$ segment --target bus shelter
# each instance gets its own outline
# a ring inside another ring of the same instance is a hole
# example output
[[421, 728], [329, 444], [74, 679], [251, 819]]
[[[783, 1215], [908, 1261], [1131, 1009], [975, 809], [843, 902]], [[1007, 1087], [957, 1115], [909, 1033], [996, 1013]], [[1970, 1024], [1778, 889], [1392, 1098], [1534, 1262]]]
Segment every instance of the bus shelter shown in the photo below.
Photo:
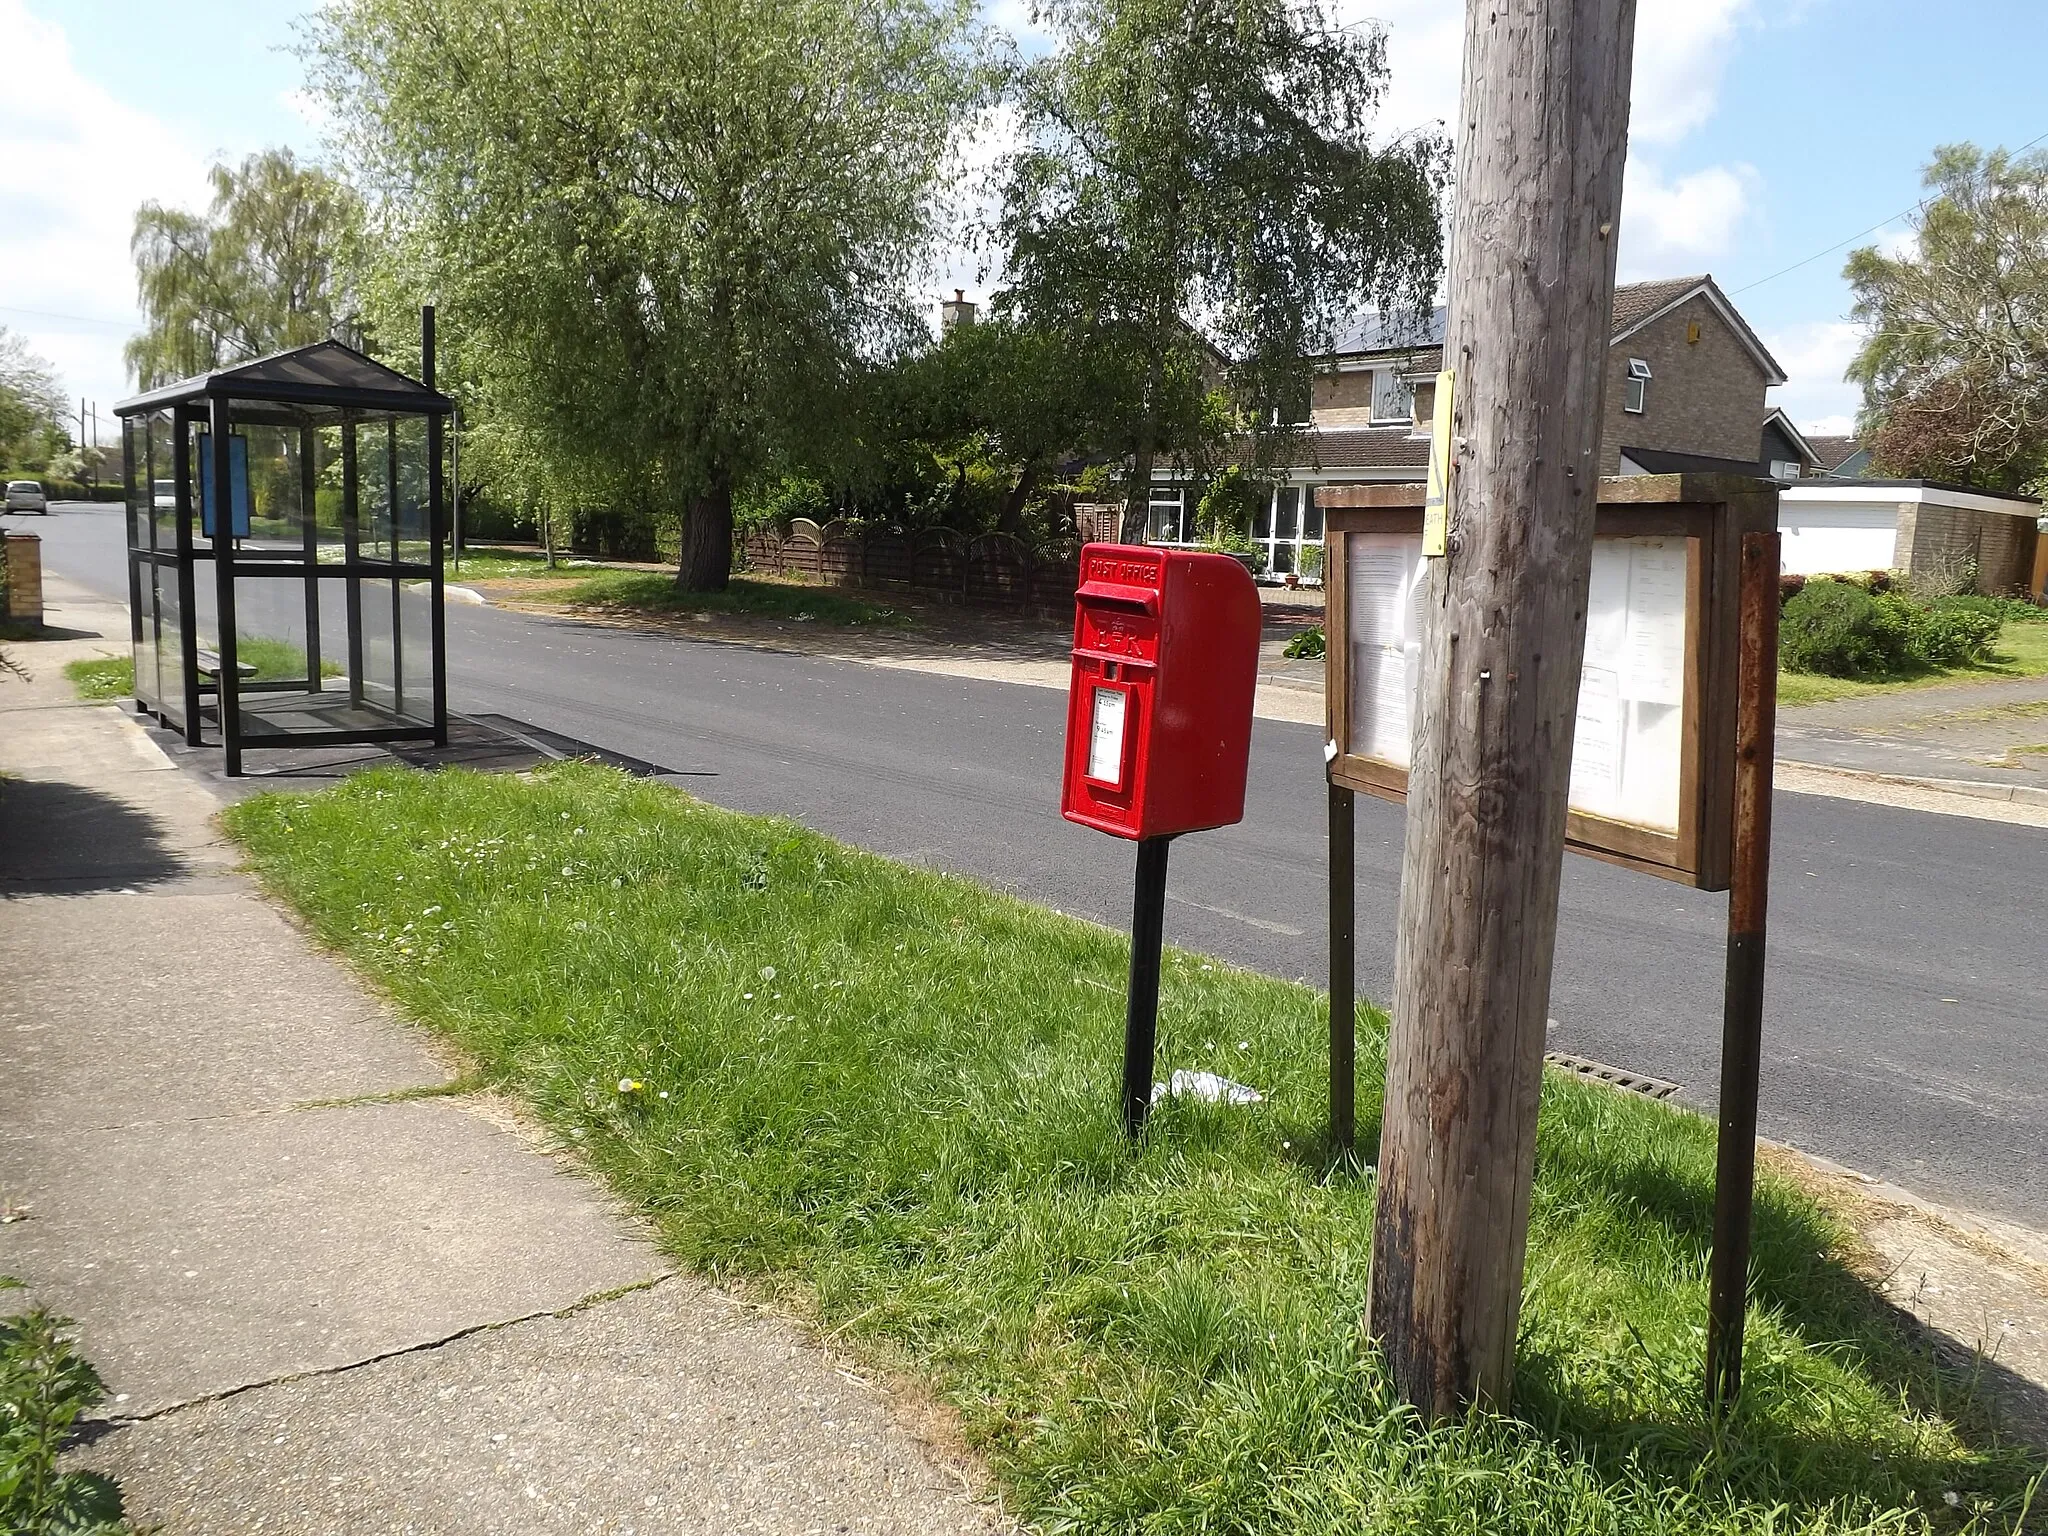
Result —
[[239, 775], [248, 750], [447, 739], [443, 598], [443, 430], [453, 402], [433, 388], [432, 312], [423, 333], [424, 383], [334, 341], [324, 341], [169, 384], [118, 404], [125, 447], [131, 626], [137, 705], [195, 745], [221, 745], [228, 775]]

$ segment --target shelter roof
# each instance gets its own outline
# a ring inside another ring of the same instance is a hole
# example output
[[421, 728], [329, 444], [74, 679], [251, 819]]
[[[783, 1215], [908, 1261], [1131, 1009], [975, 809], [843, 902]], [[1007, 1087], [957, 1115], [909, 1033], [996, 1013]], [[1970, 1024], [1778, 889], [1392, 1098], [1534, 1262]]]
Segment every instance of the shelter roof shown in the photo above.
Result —
[[222, 398], [256, 401], [278, 406], [314, 408], [301, 414], [307, 419], [326, 419], [345, 411], [444, 416], [454, 409], [450, 398], [338, 341], [324, 340], [169, 383], [115, 405], [117, 416]]

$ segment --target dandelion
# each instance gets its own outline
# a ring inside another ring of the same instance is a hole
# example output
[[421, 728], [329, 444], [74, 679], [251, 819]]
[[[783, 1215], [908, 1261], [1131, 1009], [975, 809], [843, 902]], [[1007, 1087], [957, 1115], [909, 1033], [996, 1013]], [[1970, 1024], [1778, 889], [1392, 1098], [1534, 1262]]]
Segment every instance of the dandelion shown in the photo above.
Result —
[[764, 981], [773, 981], [777, 975], [777, 968], [772, 965], [766, 965], [760, 968], [759, 974]]
[[628, 1077], [620, 1079], [617, 1085], [618, 1094], [625, 1095], [637, 1094], [643, 1090], [644, 1084], [638, 1080]]

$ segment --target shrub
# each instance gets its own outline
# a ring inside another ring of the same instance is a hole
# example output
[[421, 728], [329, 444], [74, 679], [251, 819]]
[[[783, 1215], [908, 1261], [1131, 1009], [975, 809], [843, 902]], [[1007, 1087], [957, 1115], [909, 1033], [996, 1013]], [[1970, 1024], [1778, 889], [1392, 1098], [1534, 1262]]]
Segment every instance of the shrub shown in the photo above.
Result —
[[1780, 573], [1780, 597], [1781, 607], [1799, 593], [1807, 583], [1808, 577], [1802, 574], [1790, 573]]
[[[110, 1479], [90, 1472], [60, 1470], [59, 1458], [78, 1419], [106, 1395], [97, 1374], [70, 1343], [69, 1322], [39, 1307], [0, 1319], [0, 1517], [5, 1531], [25, 1536], [115, 1536], [126, 1531], [119, 1488]], [[19, 1289], [19, 1282], [0, 1276], [0, 1289]]]
[[1982, 658], [2002, 627], [2002, 616], [1995, 611], [1987, 612], [1966, 598], [1947, 598], [1914, 610], [1908, 648], [1914, 660], [1931, 667], [1959, 666]]
[[1326, 638], [1323, 628], [1318, 626], [1296, 636], [1283, 647], [1283, 656], [1292, 659], [1317, 659], [1326, 655]]
[[1781, 620], [1780, 661], [1790, 670], [1847, 678], [1875, 676], [1898, 670], [1908, 659], [1909, 605], [1892, 595], [1875, 597], [1857, 586], [1830, 578], [1809, 581], [1786, 603]]
[[1962, 666], [1982, 658], [1999, 632], [2010, 602], [1976, 597], [1944, 597], [1928, 603], [1891, 590], [1874, 594], [1847, 580], [1811, 579], [1786, 602], [1781, 619], [1780, 661], [1788, 670], [1848, 678], [1880, 677], [1905, 671]]

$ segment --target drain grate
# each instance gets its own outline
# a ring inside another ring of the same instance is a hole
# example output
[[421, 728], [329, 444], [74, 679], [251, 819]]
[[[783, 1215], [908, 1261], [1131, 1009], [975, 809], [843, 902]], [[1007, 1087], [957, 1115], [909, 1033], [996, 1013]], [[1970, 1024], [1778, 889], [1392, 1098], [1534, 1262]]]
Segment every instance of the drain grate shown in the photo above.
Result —
[[1676, 1083], [1562, 1052], [1549, 1052], [1544, 1056], [1547, 1063], [1567, 1072], [1657, 1100], [1663, 1100], [1676, 1093], [1680, 1087]]

